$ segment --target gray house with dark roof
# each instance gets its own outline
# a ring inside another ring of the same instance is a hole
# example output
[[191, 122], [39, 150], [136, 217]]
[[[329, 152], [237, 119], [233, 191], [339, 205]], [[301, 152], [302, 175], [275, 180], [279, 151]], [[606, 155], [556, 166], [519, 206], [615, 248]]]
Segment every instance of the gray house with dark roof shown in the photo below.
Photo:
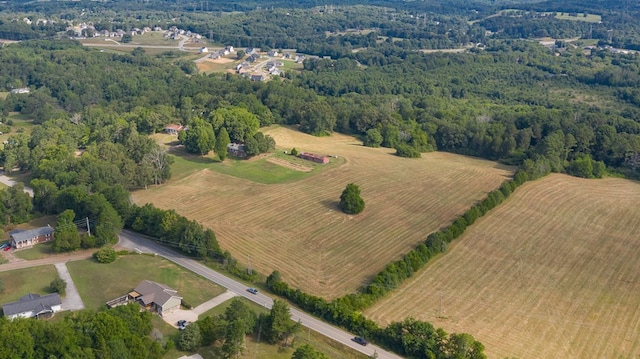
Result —
[[11, 246], [16, 249], [24, 248], [28, 248], [33, 246], [39, 243], [46, 242], [50, 241], [54, 239], [54, 229], [50, 226], [47, 226], [29, 230], [17, 230], [10, 232], [10, 236]]
[[60, 294], [55, 293], [43, 296], [37, 294], [31, 293], [22, 297], [16, 302], [7, 303], [2, 306], [5, 317], [10, 319], [19, 318], [48, 318], [54, 315], [53, 314], [62, 310]]
[[180, 308], [180, 306], [183, 298], [177, 295], [177, 291], [163, 284], [157, 283], [152, 281], [144, 280], [135, 288], [133, 292], [129, 293], [129, 297], [137, 301], [147, 309], [156, 312], [161, 315], [172, 312]]

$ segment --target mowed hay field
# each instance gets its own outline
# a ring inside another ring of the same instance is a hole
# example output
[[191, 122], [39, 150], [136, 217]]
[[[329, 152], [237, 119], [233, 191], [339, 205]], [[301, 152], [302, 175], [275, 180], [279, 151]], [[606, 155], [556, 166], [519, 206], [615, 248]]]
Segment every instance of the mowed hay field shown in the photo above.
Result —
[[[274, 137], [281, 151], [295, 147], [300, 151], [336, 155], [347, 160], [343, 165], [318, 171], [313, 175], [294, 182], [266, 185], [206, 170], [200, 171], [162, 186], [134, 192], [133, 197], [137, 204], [151, 202], [161, 208], [172, 208], [189, 218], [195, 219], [214, 230], [223, 249], [228, 250], [245, 266], [250, 255], [251, 267], [267, 275], [277, 269], [288, 283], [310, 293], [328, 298], [339, 296], [356, 290], [389, 262], [399, 258], [425, 239], [430, 232], [448, 224], [474, 203], [512, 176], [512, 169], [493, 162], [445, 153], [425, 153], [422, 159], [400, 158], [391, 154], [393, 150], [368, 148], [352, 137], [338, 134], [319, 138], [283, 127], [274, 127], [265, 132]], [[364, 212], [356, 216], [344, 215], [339, 208], [339, 198], [346, 185], [352, 182], [359, 184], [366, 204]]]
[[483, 343], [489, 358], [636, 358], [640, 356], [640, 208], [640, 183], [621, 179], [589, 180], [554, 174], [519, 188], [509, 199], [470, 227], [447, 253], [431, 263], [411, 280], [365, 313], [374, 320], [385, 323], [410, 316], [431, 322], [449, 332], [468, 332]]

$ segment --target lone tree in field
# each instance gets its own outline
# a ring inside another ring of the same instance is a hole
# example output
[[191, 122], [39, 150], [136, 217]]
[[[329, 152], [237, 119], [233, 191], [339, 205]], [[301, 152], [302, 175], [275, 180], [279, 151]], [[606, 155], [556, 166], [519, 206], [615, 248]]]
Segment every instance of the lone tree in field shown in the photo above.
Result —
[[365, 203], [360, 194], [360, 190], [358, 186], [353, 183], [349, 183], [346, 187], [342, 193], [340, 199], [340, 206], [343, 212], [349, 214], [357, 214], [363, 211], [365, 207]]

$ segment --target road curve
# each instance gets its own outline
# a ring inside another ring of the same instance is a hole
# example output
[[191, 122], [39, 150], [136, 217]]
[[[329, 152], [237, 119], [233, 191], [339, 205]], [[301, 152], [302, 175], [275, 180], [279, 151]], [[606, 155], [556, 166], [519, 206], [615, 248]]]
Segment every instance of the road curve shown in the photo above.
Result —
[[[2, 183], [6, 185], [11, 187], [15, 185], [16, 183], [17, 182], [4, 174], [3, 170], [1, 173], [0, 171], [0, 183]], [[34, 194], [33, 190], [29, 187], [25, 185], [24, 188], [24, 192], [29, 194], [33, 198]]]
[[[153, 253], [163, 257], [213, 282], [226, 288], [237, 295], [248, 299], [266, 308], [270, 309], [273, 303], [272, 298], [261, 293], [253, 294], [247, 292], [248, 287], [244, 284], [223, 275], [207, 267], [197, 261], [184, 256], [156, 243], [142, 235], [126, 230], [121, 232], [118, 246], [144, 253]], [[304, 326], [313, 330], [357, 351], [370, 356], [376, 353], [379, 359], [398, 359], [403, 358], [374, 345], [363, 346], [351, 341], [354, 335], [324, 322], [299, 310], [291, 308], [290, 312], [292, 320], [299, 322]]]

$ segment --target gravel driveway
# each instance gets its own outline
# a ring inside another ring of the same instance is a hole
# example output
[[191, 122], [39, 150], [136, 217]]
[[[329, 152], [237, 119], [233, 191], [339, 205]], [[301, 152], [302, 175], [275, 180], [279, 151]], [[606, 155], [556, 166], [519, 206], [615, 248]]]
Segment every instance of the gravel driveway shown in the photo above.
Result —
[[70, 275], [66, 266], [66, 263], [56, 263], [54, 265], [58, 273], [59, 277], [65, 281], [67, 285], [66, 288], [66, 294], [62, 300], [62, 310], [81, 310], [85, 308], [84, 304]]

